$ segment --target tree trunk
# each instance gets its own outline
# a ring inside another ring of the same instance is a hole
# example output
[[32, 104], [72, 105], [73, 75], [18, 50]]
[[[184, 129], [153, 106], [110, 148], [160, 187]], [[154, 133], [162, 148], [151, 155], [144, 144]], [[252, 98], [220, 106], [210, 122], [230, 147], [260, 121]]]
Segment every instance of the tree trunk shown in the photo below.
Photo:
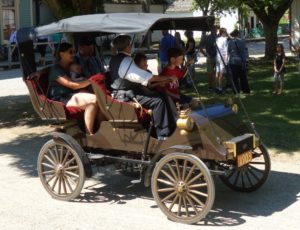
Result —
[[264, 28], [265, 36], [265, 45], [266, 43], [265, 51], [265, 57], [269, 60], [273, 59], [275, 55], [276, 50], [276, 46], [278, 42], [277, 30], [279, 22], [275, 23], [272, 21], [274, 23], [270, 24], [263, 24]]

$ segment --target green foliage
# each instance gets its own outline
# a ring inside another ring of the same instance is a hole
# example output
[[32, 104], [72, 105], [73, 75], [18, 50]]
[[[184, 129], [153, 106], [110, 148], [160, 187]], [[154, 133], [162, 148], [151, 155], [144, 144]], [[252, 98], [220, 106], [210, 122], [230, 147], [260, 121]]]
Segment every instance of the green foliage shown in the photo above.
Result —
[[229, 10], [229, 11], [237, 7], [237, 1], [235, 0], [193, 0], [193, 8], [197, 10], [198, 9], [200, 9], [203, 13], [203, 15], [207, 15], [222, 14], [224, 11]]
[[103, 7], [104, 0], [63, 0], [65, 1], [57, 0], [42, 0], [51, 10], [56, 18], [59, 19], [65, 18], [76, 15], [89, 14], [101, 12], [104, 12], [104, 5]]

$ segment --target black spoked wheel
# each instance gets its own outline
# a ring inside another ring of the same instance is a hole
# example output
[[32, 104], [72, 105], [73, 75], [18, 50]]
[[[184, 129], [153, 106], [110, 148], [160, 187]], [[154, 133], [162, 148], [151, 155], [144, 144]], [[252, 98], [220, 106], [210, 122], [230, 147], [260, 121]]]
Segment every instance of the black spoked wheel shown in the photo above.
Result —
[[174, 221], [189, 224], [196, 223], [206, 216], [211, 209], [214, 202], [215, 194], [215, 189], [212, 177], [207, 167], [200, 159], [195, 156], [184, 153], [173, 153], [165, 156], [157, 163], [153, 172], [151, 184], [152, 189], [152, 193], [157, 204], [164, 214], [170, 219]]
[[225, 176], [220, 176], [220, 178], [225, 185], [236, 191], [243, 192], [251, 192], [256, 190], [264, 184], [268, 177], [270, 170], [270, 166], [271, 164], [269, 155], [265, 145], [261, 145], [253, 150], [253, 158], [251, 162], [239, 168], [233, 166], [231, 171]]
[[84, 184], [85, 176], [84, 168], [80, 157], [76, 151], [71, 147], [65, 143], [58, 141], [50, 140], [43, 146], [39, 154], [38, 161], [38, 173], [41, 181], [44, 187], [49, 194], [54, 198], [60, 200], [68, 201], [73, 199], [77, 197], [80, 193]]

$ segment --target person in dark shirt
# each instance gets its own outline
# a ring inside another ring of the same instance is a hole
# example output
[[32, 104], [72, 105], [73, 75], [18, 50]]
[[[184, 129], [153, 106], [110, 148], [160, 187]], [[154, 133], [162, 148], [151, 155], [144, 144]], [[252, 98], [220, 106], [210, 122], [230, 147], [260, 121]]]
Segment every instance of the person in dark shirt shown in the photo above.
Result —
[[282, 44], [278, 44], [276, 48], [276, 52], [274, 60], [274, 89], [273, 94], [276, 95], [282, 95], [283, 93], [284, 77], [285, 71], [286, 73], [285, 62], [286, 58], [285, 55], [284, 48]]
[[167, 52], [169, 48], [172, 48], [177, 46], [177, 42], [175, 37], [174, 36], [170, 34], [168, 30], [162, 30], [162, 33], [163, 37], [160, 41], [160, 50], [159, 55], [161, 67], [161, 71], [168, 63], [167, 56]]
[[63, 102], [67, 107], [76, 107], [85, 111], [84, 114], [84, 120], [87, 134], [92, 135], [95, 120], [98, 113], [98, 106], [96, 101], [96, 97], [94, 94], [85, 92], [79, 92], [78, 90], [86, 87], [90, 85], [90, 82], [87, 80], [76, 82], [72, 81], [70, 77], [70, 66], [73, 61], [74, 57], [74, 53], [72, 45], [68, 43], [62, 43], [59, 47], [57, 52], [58, 60], [51, 70], [49, 76], [49, 83], [50, 87], [49, 92], [49, 98], [55, 100]]
[[89, 78], [89, 77], [98, 73], [102, 73], [106, 71], [104, 64], [96, 55], [95, 57], [95, 47], [94, 42], [92, 38], [88, 36], [82, 36], [84, 37], [80, 37], [78, 45], [78, 52], [77, 52], [75, 57], [75, 61], [81, 65], [83, 72], [84, 77]]

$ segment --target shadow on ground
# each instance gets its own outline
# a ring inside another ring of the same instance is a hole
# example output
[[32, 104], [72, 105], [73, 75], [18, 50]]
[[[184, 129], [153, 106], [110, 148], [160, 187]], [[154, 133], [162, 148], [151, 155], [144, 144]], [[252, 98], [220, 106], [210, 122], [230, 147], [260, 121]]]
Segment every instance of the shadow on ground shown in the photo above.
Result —
[[[204, 220], [200, 221], [197, 225], [204, 226], [235, 226], [240, 225], [246, 222], [245, 217], [255, 217], [262, 216], [266, 217], [282, 211], [299, 199], [300, 185], [300, 178], [298, 174], [295, 174], [273, 171], [270, 175], [269, 179], [264, 186], [255, 192], [249, 193], [240, 193], [232, 191], [220, 182], [219, 178], [215, 178], [216, 192], [216, 197], [213, 208], [209, 214]], [[107, 166], [99, 171], [94, 178], [97, 180], [85, 186], [84, 190], [74, 202], [82, 202], [99, 203], [108, 202], [117, 205], [121, 205], [125, 204], [130, 200], [139, 198], [144, 199], [153, 200], [153, 205], [149, 208], [158, 208], [152, 196], [150, 188], [145, 188], [141, 183], [133, 186], [130, 182], [133, 178], [126, 177], [115, 172], [111, 166]]]

